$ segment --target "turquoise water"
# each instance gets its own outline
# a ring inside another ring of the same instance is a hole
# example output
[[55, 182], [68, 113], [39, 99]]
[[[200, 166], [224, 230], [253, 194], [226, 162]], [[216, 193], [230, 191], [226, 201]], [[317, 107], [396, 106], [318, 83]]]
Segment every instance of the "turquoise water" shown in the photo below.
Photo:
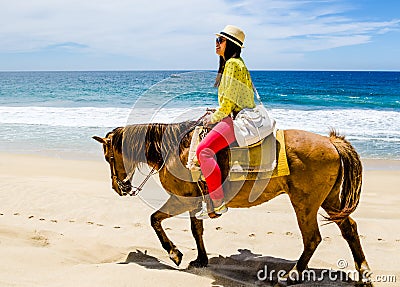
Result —
[[[108, 72], [0, 72], [0, 149], [8, 152], [43, 153], [64, 157], [90, 158], [99, 154], [99, 145], [90, 138], [94, 134], [103, 135], [114, 127], [139, 122], [174, 122], [190, 119], [196, 119], [203, 114], [205, 108], [217, 106], [217, 90], [212, 86], [216, 73], [205, 71], [184, 72], [170, 71], [142, 71]], [[251, 74], [262, 100], [276, 120], [279, 128], [292, 128], [303, 129], [326, 135], [330, 128], [335, 128], [349, 139], [364, 158], [400, 159], [400, 72], [333, 72], [279, 71], [252, 71]]]

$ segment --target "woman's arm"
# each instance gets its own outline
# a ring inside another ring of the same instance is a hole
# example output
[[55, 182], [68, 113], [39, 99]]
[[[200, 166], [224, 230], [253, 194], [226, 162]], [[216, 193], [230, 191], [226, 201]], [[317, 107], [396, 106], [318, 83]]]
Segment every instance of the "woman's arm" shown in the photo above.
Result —
[[232, 101], [228, 99], [225, 97], [223, 97], [219, 107], [217, 109], [212, 115], [210, 119], [210, 123], [213, 124], [217, 123], [223, 119], [224, 118], [230, 115], [234, 108], [236, 104]]

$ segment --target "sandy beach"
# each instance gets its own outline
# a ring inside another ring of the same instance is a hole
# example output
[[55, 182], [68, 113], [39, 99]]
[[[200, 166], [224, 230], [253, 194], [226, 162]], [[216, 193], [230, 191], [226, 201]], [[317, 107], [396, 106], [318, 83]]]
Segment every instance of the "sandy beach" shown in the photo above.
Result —
[[[90, 161], [61, 159], [41, 156], [1, 153], [0, 170], [0, 286], [207, 286], [252, 286], [255, 282], [257, 272], [266, 265], [270, 268], [288, 268], [301, 255], [302, 241], [293, 210], [287, 196], [283, 195], [263, 205], [248, 209], [232, 209], [219, 219], [206, 221], [204, 238], [210, 261], [210, 267], [200, 270], [187, 270], [188, 263], [196, 257], [195, 241], [192, 237], [188, 218], [184, 216], [167, 220], [164, 224], [168, 234], [184, 255], [182, 264], [178, 269], [169, 259], [150, 225], [150, 215], [154, 210], [149, 202], [137, 197], [120, 197], [111, 190], [109, 167], [99, 154], [99, 159]], [[364, 165], [364, 183], [360, 204], [353, 217], [357, 222], [364, 250], [375, 280], [374, 286], [398, 286], [400, 279], [400, 198], [398, 194], [400, 183], [400, 162], [365, 160]], [[354, 266], [350, 250], [335, 224], [323, 225], [322, 216], [319, 216], [322, 240], [308, 267], [318, 270], [354, 270]], [[145, 186], [142, 198], [165, 195], [155, 178]], [[309, 283], [297, 286], [353, 286], [354, 284], [343, 282], [329, 282]], [[337, 265], [338, 261], [348, 263], [347, 267], [340, 269]], [[269, 286], [269, 282], [258, 282], [259, 285]], [[394, 277], [398, 283], [378, 282], [379, 281], [393, 281]]]

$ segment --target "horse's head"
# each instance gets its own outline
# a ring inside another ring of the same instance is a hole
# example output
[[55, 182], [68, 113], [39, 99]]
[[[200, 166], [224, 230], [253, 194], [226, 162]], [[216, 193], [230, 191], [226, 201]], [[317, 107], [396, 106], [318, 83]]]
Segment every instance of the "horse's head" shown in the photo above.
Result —
[[128, 195], [132, 195], [132, 186], [130, 180], [133, 174], [128, 175], [125, 169], [122, 153], [117, 149], [115, 143], [113, 142], [114, 132], [109, 132], [105, 138], [95, 136], [91, 137], [103, 145], [103, 149], [105, 160], [109, 163], [110, 167], [112, 183], [112, 188], [121, 196]]

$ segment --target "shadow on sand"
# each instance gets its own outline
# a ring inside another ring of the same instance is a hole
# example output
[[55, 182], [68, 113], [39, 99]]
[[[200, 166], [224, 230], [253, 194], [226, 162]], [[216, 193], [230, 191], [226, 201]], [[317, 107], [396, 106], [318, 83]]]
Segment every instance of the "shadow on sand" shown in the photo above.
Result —
[[[284, 259], [267, 256], [263, 256], [259, 254], [255, 254], [248, 250], [244, 249], [239, 249], [239, 254], [235, 254], [228, 257], [219, 256], [210, 258], [208, 267], [196, 269], [195, 268], [179, 269], [164, 263], [152, 256], [138, 250], [129, 254], [125, 262], [119, 264], [125, 264], [134, 263], [149, 269], [168, 270], [174, 270], [174, 272], [184, 272], [213, 279], [214, 281], [211, 286], [239, 287], [240, 286], [274, 286], [277, 281], [277, 272], [280, 270], [287, 272], [294, 266], [295, 262]], [[309, 269], [308, 271], [312, 274], [301, 283], [294, 284], [290, 286], [359, 286], [353, 281], [349, 279], [346, 273], [342, 271], [323, 269]]]

